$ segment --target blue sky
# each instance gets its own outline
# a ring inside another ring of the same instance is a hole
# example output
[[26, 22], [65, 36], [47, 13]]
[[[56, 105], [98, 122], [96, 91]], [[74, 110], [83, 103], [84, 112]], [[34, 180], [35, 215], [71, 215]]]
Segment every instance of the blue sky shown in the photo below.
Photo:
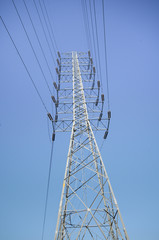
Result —
[[[158, 219], [159, 209], [158, 205], [159, 199], [159, 161], [159, 150], [158, 143], [159, 129], [158, 125], [159, 121], [159, 33], [159, 2], [154, 0], [126, 1], [107, 0], [105, 3], [109, 83], [110, 93], [110, 101], [112, 116], [109, 135], [105, 143], [101, 153], [130, 239], [140, 240], [159, 239]], [[3, 26], [0, 21], [0, 131], [0, 239], [9, 240], [35, 240], [41, 237], [44, 206], [50, 151], [50, 143], [49, 139], [46, 113], [10, 40]], [[51, 0], [45, 0], [53, 26], [55, 37], [60, 51], [88, 51], [84, 28], [81, 4], [80, 0]], [[61, 133], [56, 134], [49, 199], [45, 232], [45, 240], [53, 240], [56, 223], [68, 148], [70, 134]], [[36, 62], [14, 8], [12, 2], [8, 0], [0, 0], [0, 12], [21, 53], [49, 111], [52, 110], [50, 96]], [[32, 29], [22, 0], [16, 1], [16, 3], [39, 59], [43, 67], [51, 89], [53, 89], [52, 82]], [[100, 46], [101, 63], [104, 90], [106, 95], [106, 89], [101, 1], [96, 0]], [[44, 38], [32, 0], [29, 0], [27, 4], [44, 48], [55, 78], [54, 66]], [[98, 136], [96, 141], [100, 144], [102, 136]]]

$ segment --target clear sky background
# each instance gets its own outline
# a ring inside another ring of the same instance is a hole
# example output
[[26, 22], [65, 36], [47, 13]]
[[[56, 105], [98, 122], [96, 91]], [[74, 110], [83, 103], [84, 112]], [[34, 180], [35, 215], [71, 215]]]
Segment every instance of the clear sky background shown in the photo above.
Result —
[[[130, 239], [135, 240], [159, 240], [158, 218], [159, 212], [159, 139], [159, 25], [159, 0], [136, 0], [132, 1], [124, 0], [106, 0], [105, 5], [109, 82], [112, 117], [109, 135], [104, 145], [101, 153]], [[0, 240], [37, 240], [41, 239], [43, 216], [50, 151], [51, 146], [49, 139], [46, 113], [24, 68], [3, 26], [0, 21]], [[59, 51], [88, 51], [81, 5], [81, 0], [45, 0], [53, 28]], [[3, 18], [35, 82], [49, 111], [52, 111], [50, 96], [16, 13], [11, 0], [0, 0], [0, 14]], [[70, 134], [61, 133], [56, 135], [47, 216], [44, 240], [54, 239], [54, 235], [65, 167]], [[51, 89], [53, 89], [52, 81], [41, 53], [22, 0], [15, 0], [16, 4], [32, 42], [40, 62], [42, 65]], [[99, 32], [101, 64], [104, 90], [106, 94], [103, 34], [101, 0], [96, 0], [97, 19]], [[55, 70], [36, 12], [33, 1], [29, 0], [27, 4], [55, 78]], [[96, 141], [100, 143], [102, 136], [98, 136]], [[36, 0], [38, 8], [40, 3]]]

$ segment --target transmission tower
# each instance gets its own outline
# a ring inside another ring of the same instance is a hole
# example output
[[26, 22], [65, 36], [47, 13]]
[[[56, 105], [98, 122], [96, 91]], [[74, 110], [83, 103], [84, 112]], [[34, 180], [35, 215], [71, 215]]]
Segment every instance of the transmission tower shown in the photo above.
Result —
[[57, 221], [55, 236], [54, 240], [73, 240], [92, 239], [96, 240], [105, 239], [129, 239], [113, 191], [94, 135], [94, 131], [104, 131], [104, 138], [107, 137], [111, 115], [109, 110], [107, 118], [103, 118], [104, 95], [100, 93], [100, 81], [96, 81], [95, 76], [95, 69], [89, 50], [88, 53], [79, 53], [75, 52], [59, 54], [57, 60], [58, 68], [56, 68], [57, 76], [57, 82], [54, 82], [54, 86], [57, 91], [57, 96], [52, 96], [56, 109], [56, 113], [55, 117], [53, 139], [55, 138], [55, 132], [65, 132], [70, 131], [71, 135], [65, 173]]

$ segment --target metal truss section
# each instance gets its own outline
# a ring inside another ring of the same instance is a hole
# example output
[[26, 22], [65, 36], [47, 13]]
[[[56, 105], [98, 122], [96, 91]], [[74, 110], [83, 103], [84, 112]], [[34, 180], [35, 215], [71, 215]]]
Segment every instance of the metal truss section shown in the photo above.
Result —
[[[72, 53], [64, 53], [60, 54], [58, 51], [58, 56], [57, 63], [58, 67], [56, 68], [57, 76], [57, 82], [54, 82], [54, 86], [57, 92], [56, 96], [51, 96], [55, 104], [56, 113], [54, 119], [54, 126], [55, 132], [62, 132], [71, 131], [73, 122], [73, 93], [74, 89], [73, 84], [73, 61]], [[80, 75], [82, 78], [83, 85], [82, 85], [86, 100], [85, 103], [87, 107], [87, 112], [89, 117], [89, 121], [92, 125], [93, 131], [105, 131], [105, 137], [108, 132], [110, 117], [110, 113], [107, 117], [104, 108], [104, 95], [100, 93], [100, 81], [95, 79], [96, 71], [93, 65], [93, 61], [91, 57], [89, 50], [88, 53], [78, 53], [78, 63], [80, 70]], [[82, 89], [78, 89], [79, 93]]]
[[[72, 131], [72, 127], [74, 120], [64, 119], [66, 120], [59, 120], [56, 124], [56, 132], [70, 132]], [[105, 131], [105, 130], [107, 126], [105, 124], [104, 126], [104, 121], [100, 121], [97, 129], [96, 123], [96, 119], [93, 119], [89, 120], [88, 118], [89, 123], [91, 124], [93, 132], [94, 131]], [[104, 120], [106, 120], [105, 118]]]
[[61, 124], [66, 123], [66, 121], [56, 123], [58, 124], [57, 130], [61, 128], [61, 131], [71, 129], [71, 136], [67, 160], [59, 209], [55, 236], [54, 240], [86, 240], [90, 239], [99, 240], [103, 239], [114, 240], [129, 239], [122, 219], [118, 205], [116, 200], [103, 162], [93, 132], [93, 123], [89, 118], [87, 102], [86, 101], [79, 60], [81, 56], [84, 57], [84, 53], [80, 55], [73, 51], [72, 56], [73, 90], [73, 119], [69, 121], [67, 126], [61, 127]]

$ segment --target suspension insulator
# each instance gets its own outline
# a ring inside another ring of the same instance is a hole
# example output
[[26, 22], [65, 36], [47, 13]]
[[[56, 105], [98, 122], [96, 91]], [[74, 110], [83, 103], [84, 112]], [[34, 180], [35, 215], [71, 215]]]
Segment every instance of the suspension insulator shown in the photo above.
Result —
[[101, 94], [101, 97], [103, 103], [104, 101], [104, 94]]
[[94, 89], [95, 81], [93, 80], [91, 91], [92, 90]]
[[59, 72], [57, 67], [56, 70], [56, 72], [59, 76]]
[[56, 102], [56, 107], [58, 107], [59, 103], [59, 102], [58, 98]]
[[101, 112], [99, 116], [99, 119], [97, 120], [101, 121], [103, 113]]
[[97, 97], [95, 105], [97, 106], [99, 101], [99, 97], [98, 99]]
[[60, 62], [58, 58], [57, 61], [57, 63], [60, 67]]
[[53, 132], [52, 137], [52, 141], [55, 141], [55, 132]]
[[95, 67], [93, 65], [93, 72], [95, 75]]
[[108, 135], [108, 128], [105, 132], [104, 137], [102, 138], [106, 139]]
[[60, 83], [58, 83], [58, 90], [60, 90]]
[[87, 70], [91, 69], [90, 68], [90, 62], [89, 62]]
[[60, 52], [58, 51], [57, 53], [59, 58], [61, 58]]
[[47, 114], [47, 115], [51, 122], [52, 120], [53, 122], [53, 119], [50, 113]]
[[55, 122], [57, 122], [58, 118], [58, 114], [55, 114]]
[[100, 81], [98, 79], [97, 84], [98, 88], [100, 88]]
[[56, 90], [57, 90], [57, 86], [56, 82], [53, 82], [53, 84]]
[[110, 109], [107, 113], [108, 115], [108, 119], [112, 118], [111, 117], [111, 112]]
[[90, 51], [88, 51], [88, 56], [90, 59]]
[[51, 96], [53, 102], [56, 104], [56, 100], [54, 96]]
[[88, 70], [90, 69], [90, 65], [94, 64], [93, 63], [93, 62], [92, 58], [89, 59]]

